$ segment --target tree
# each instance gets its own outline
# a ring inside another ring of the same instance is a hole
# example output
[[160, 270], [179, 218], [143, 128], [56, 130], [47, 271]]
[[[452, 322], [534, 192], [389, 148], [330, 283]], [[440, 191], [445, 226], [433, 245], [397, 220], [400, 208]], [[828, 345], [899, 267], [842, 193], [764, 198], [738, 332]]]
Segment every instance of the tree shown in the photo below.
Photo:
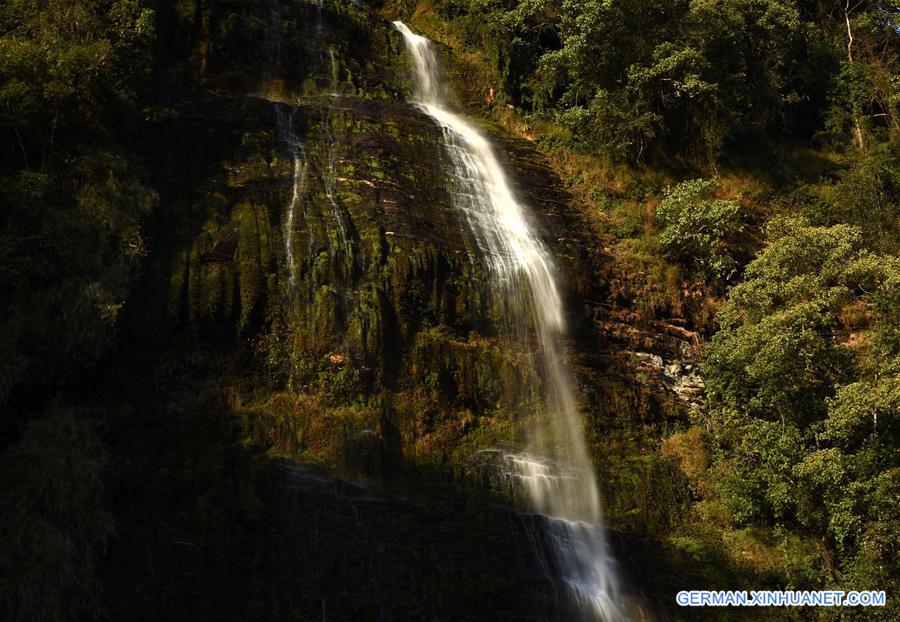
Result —
[[660, 242], [665, 252], [674, 258], [706, 273], [714, 278], [727, 279], [735, 270], [735, 263], [732, 257], [728, 254], [726, 240], [743, 229], [738, 201], [732, 200], [707, 198], [718, 186], [716, 179], [696, 179], [683, 182], [672, 188], [667, 189], [655, 215], [656, 221], [662, 227]]
[[900, 463], [895, 449], [900, 438], [900, 344], [896, 309], [900, 259], [867, 251], [861, 230], [851, 226], [812, 227], [802, 221], [781, 219], [770, 225], [768, 247], [746, 268], [745, 281], [732, 289], [718, 316], [722, 329], [710, 342], [705, 358], [710, 427], [718, 455], [715, 468], [717, 489], [736, 520], [748, 523], [772, 523], [820, 538], [836, 561], [827, 560], [826, 574], [854, 590], [866, 584], [897, 586], [898, 552], [884, 536], [900, 528], [900, 509], [896, 492], [900, 477]]
[[36, 381], [51, 383], [65, 372], [89, 366], [97, 360], [112, 337], [116, 314], [137, 274], [144, 248], [141, 225], [156, 196], [143, 182], [130, 145], [123, 145], [137, 118], [135, 90], [144, 82], [151, 63], [150, 47], [153, 40], [153, 14], [136, 0], [48, 0], [38, 3], [15, 0], [0, 7], [0, 133], [10, 148], [0, 154], [0, 290], [4, 291], [0, 304], [0, 342], [6, 355], [0, 363], [0, 407], [14, 391]]

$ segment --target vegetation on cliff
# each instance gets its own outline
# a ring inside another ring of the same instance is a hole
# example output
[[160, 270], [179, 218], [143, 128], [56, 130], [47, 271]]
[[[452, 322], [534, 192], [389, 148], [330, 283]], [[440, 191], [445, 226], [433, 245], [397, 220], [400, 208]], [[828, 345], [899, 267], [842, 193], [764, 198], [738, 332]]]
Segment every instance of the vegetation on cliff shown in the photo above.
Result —
[[[674, 460], [690, 484], [688, 522], [667, 520], [672, 542], [707, 562], [718, 552], [763, 575], [774, 570], [778, 584], [799, 587], [880, 585], [896, 592], [898, 510], [897, 495], [897, 366], [896, 301], [900, 214], [900, 133], [897, 83], [900, 63], [900, 8], [885, 2], [829, 3], [770, 0], [723, 2], [491, 2], [447, 0], [413, 10], [422, 26], [462, 50], [484, 50], [467, 61], [481, 68], [481, 81], [467, 99], [472, 105], [540, 143], [587, 208], [608, 250], [627, 265], [669, 265], [678, 271], [672, 277], [659, 267], [628, 286], [638, 298], [664, 293], [669, 302], [643, 310], [643, 322], [674, 316], [712, 337], [705, 354], [706, 403], [688, 418], [695, 428], [661, 437], [658, 452]], [[862, 614], [867, 619], [892, 619], [894, 608]], [[494, 103], [482, 99], [488, 84], [494, 91]]]
[[[11, 0], [0, 6], [0, 441], [0, 611], [22, 620], [128, 619], [320, 619], [324, 614], [361, 620], [377, 609], [410, 618], [449, 611], [462, 618], [495, 599], [496, 618], [553, 617], [553, 594], [524, 556], [509, 564], [509, 547], [531, 535], [528, 524], [513, 523], [475, 451], [519, 439], [517, 419], [540, 395], [540, 378], [525, 371], [533, 354], [502, 339], [506, 302], [493, 293], [448, 204], [440, 170], [440, 132], [404, 103], [402, 48], [383, 18], [402, 16], [444, 45], [459, 103], [489, 126], [561, 262], [573, 330], [571, 353], [611, 526], [641, 592], [667, 616], [674, 588], [885, 588], [890, 606], [878, 612], [842, 611], [843, 619], [895, 619], [898, 593], [900, 350], [900, 7], [877, 0], [850, 3], [809, 0], [445, 0], [362, 3], [271, 0]], [[681, 369], [701, 362], [706, 398], [678, 393]], [[370, 482], [369, 489], [315, 483], [335, 474]], [[286, 227], [283, 213], [297, 193], [298, 221]], [[759, 612], [722, 611], [721, 619], [758, 619]], [[328, 468], [301, 472], [283, 457]]]

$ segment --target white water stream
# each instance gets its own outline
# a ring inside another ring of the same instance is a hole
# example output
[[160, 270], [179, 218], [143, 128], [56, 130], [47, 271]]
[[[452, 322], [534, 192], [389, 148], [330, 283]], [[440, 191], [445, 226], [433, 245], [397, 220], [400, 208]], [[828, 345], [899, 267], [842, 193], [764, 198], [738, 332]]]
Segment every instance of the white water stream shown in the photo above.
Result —
[[289, 113], [281, 103], [273, 102], [276, 115], [278, 135], [280, 140], [287, 146], [293, 162], [292, 187], [292, 195], [283, 220], [283, 234], [290, 289], [293, 296], [296, 289], [297, 268], [294, 247], [294, 231], [295, 221], [306, 190], [309, 165], [304, 147], [297, 138], [294, 128], [294, 115], [297, 109], [292, 109]]
[[412, 32], [403, 22], [394, 22], [415, 65], [415, 104], [442, 127], [447, 155], [452, 165], [451, 197], [455, 208], [463, 213], [481, 254], [502, 291], [512, 296], [521, 295], [528, 301], [541, 350], [547, 412], [544, 423], [535, 429], [528, 453], [506, 455], [504, 467], [513, 486], [524, 488], [535, 512], [542, 515], [554, 567], [569, 589], [574, 604], [585, 619], [621, 622], [628, 619], [621, 601], [602, 522], [600, 499], [577, 408], [573, 380], [563, 358], [561, 341], [567, 331], [553, 257], [530, 222], [524, 206], [518, 201], [488, 140], [464, 117], [448, 109], [438, 61], [430, 40]]

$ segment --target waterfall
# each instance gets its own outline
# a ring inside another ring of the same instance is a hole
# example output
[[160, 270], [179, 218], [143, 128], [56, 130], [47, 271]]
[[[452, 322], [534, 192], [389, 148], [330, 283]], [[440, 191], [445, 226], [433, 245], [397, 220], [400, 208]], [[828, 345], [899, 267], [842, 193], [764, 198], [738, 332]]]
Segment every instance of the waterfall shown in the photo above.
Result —
[[452, 166], [450, 195], [454, 206], [464, 217], [478, 248], [499, 288], [510, 297], [520, 296], [527, 302], [540, 344], [546, 393], [546, 420], [533, 431], [528, 453], [505, 455], [505, 470], [513, 486], [524, 489], [534, 511], [542, 516], [543, 540], [550, 550], [537, 552], [552, 557], [551, 564], [571, 591], [572, 600], [582, 618], [618, 622], [628, 618], [620, 602], [617, 582], [603, 527], [599, 494], [577, 409], [573, 380], [563, 358], [562, 340], [566, 332], [564, 313], [552, 255], [529, 221], [525, 208], [516, 198], [503, 169], [486, 137], [462, 116], [448, 109], [436, 53], [428, 39], [413, 33], [403, 22], [393, 22], [401, 34], [415, 67], [414, 103], [442, 128], [447, 155]]
[[306, 190], [308, 173], [308, 163], [304, 146], [298, 141], [294, 127], [294, 115], [297, 109], [291, 108], [290, 114], [284, 110], [285, 104], [274, 102], [279, 140], [286, 145], [292, 160], [292, 195], [283, 220], [283, 229], [284, 245], [290, 290], [292, 295], [295, 293], [297, 272], [294, 248], [294, 228], [296, 216]]

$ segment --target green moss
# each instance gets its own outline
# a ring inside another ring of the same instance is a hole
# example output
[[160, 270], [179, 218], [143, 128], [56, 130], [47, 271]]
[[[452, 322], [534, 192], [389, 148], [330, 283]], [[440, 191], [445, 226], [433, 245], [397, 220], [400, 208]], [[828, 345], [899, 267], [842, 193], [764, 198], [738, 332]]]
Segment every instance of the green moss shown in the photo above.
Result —
[[240, 330], [246, 329], [265, 289], [266, 281], [266, 271], [271, 262], [271, 251], [268, 220], [264, 210], [247, 204], [236, 206], [233, 218], [236, 222], [238, 234], [238, 247], [237, 251], [240, 309], [238, 324]]
[[361, 455], [371, 450], [358, 440], [377, 430], [379, 418], [374, 410], [363, 408], [335, 408], [327, 406], [316, 398], [283, 393], [270, 396], [266, 401], [240, 409], [238, 413], [246, 434], [256, 442], [268, 447], [270, 454], [326, 465], [340, 472], [353, 471], [370, 456]]

